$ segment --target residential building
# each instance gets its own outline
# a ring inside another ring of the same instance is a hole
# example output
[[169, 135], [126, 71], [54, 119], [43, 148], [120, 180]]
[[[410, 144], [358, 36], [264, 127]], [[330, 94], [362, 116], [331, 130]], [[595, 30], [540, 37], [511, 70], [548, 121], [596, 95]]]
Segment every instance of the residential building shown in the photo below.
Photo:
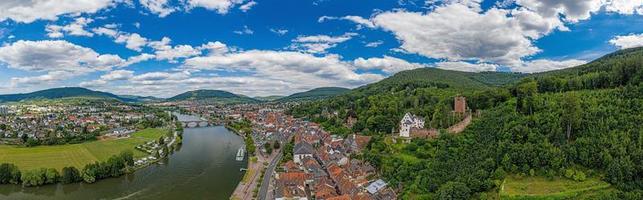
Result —
[[310, 144], [306, 142], [300, 142], [296, 144], [293, 150], [293, 160], [295, 163], [302, 164], [302, 162], [303, 158], [308, 157], [313, 157], [314, 150], [311, 144]]

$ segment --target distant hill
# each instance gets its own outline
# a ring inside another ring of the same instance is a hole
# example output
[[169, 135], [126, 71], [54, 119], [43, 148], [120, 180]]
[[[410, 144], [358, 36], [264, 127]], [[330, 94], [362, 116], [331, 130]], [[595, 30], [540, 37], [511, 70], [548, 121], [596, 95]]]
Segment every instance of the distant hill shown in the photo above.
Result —
[[166, 100], [165, 99], [152, 96], [145, 96], [127, 95], [117, 95], [122, 98], [131, 100], [131, 102], [145, 102], [143, 103], [152, 102], [160, 102], [164, 100]]
[[293, 101], [314, 100], [323, 99], [340, 95], [346, 93], [350, 91], [350, 89], [338, 87], [320, 87], [322, 88], [317, 88], [304, 92], [296, 93], [279, 99], [276, 101], [283, 101], [281, 102], [289, 101]]
[[285, 97], [286, 96], [273, 95], [271, 96], [266, 96], [260, 97], [262, 96], [254, 97], [252, 98], [263, 101], [274, 101]]
[[472, 90], [485, 89], [514, 83], [526, 76], [526, 74], [502, 72], [479, 72], [481, 73], [445, 70], [436, 68], [420, 68], [412, 70], [403, 71], [380, 81], [354, 89], [352, 93], [357, 92], [369, 94], [375, 94], [383, 92], [399, 91], [404, 89], [423, 88], [433, 87], [440, 88], [451, 88], [461, 90]]
[[101, 98], [114, 99], [125, 102], [132, 102], [136, 100], [118, 96], [110, 93], [90, 90], [85, 88], [77, 87], [64, 87], [62, 88], [55, 88], [38, 91], [29, 93], [0, 95], [0, 102], [11, 102], [27, 100], [46, 99], [56, 99], [74, 97], [86, 97]]
[[194, 91], [189, 91], [175, 96], [166, 100], [169, 101], [205, 101], [215, 103], [225, 103], [223, 104], [232, 103], [255, 103], [260, 102], [259, 100], [249, 97], [232, 93], [230, 92], [219, 90], [196, 90]]

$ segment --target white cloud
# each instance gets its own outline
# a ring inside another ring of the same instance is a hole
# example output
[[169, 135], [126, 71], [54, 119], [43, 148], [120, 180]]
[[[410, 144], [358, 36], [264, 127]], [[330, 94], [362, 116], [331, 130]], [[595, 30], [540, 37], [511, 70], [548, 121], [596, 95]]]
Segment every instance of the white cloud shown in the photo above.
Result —
[[363, 27], [374, 28], [375, 28], [375, 24], [371, 21], [362, 17], [358, 16], [352, 16], [348, 15], [350, 16], [339, 17], [325, 16], [320, 17], [318, 20], [318, 22], [322, 23], [328, 20], [346, 20], [351, 21], [357, 24], [358, 24], [358, 29], [362, 29]]
[[295, 50], [299, 50], [310, 53], [326, 53], [326, 50], [337, 46], [337, 44], [350, 40], [351, 39], [358, 34], [354, 33], [345, 33], [345, 34], [338, 36], [319, 35], [309, 36], [299, 36], [291, 41], [294, 43], [288, 48]]
[[115, 5], [116, 1], [114, 0], [94, 0], [90, 1], [86, 0], [2, 0], [0, 3], [0, 22], [9, 19], [17, 22], [26, 23], [30, 23], [36, 20], [42, 19], [47, 20], [57, 20], [59, 15], [69, 14], [76, 15], [84, 13], [94, 13], [105, 8]]
[[534, 73], [561, 69], [578, 66], [587, 63], [587, 61], [581, 60], [572, 59], [568, 60], [558, 61], [543, 59], [537, 59], [539, 60], [526, 61], [519, 65], [510, 67], [511, 71], [516, 72], [530, 73]]
[[115, 70], [101, 76], [100, 79], [108, 81], [125, 80], [129, 79], [129, 78], [133, 77], [134, 72], [129, 70]]
[[365, 47], [369, 47], [374, 48], [379, 46], [384, 43], [383, 41], [379, 40], [378, 41], [370, 42], [365, 45]]
[[176, 59], [190, 57], [202, 54], [201, 53], [201, 50], [196, 49], [189, 45], [180, 45], [172, 46], [170, 45], [171, 39], [167, 37], [163, 37], [161, 41], [154, 41], [149, 43], [149, 46], [155, 50], [155, 58], [158, 60], [167, 60], [171, 62], [176, 62]]
[[643, 15], [643, 0], [610, 0], [612, 1], [607, 1], [606, 10], [610, 12], [614, 12], [622, 14], [636, 14]]
[[166, 16], [170, 14], [175, 11], [175, 8], [171, 7], [168, 0], [139, 0], [140, 4], [151, 12], [158, 15], [161, 18]]
[[240, 10], [244, 12], [246, 12], [252, 8], [253, 6], [257, 5], [257, 2], [253, 1], [249, 1], [249, 2], [239, 7]]
[[5, 46], [0, 47], [0, 61], [7, 63], [9, 68], [19, 69], [19, 70], [40, 72], [55, 71], [79, 71], [84, 72], [98, 70], [107, 70], [114, 66], [119, 65], [125, 61], [118, 56], [110, 54], [99, 54], [91, 49], [76, 45], [65, 41], [58, 40], [28, 41], [21, 40]]
[[191, 58], [186, 60], [182, 69], [191, 70], [224, 71], [248, 73], [250, 77], [272, 80], [277, 80], [283, 84], [292, 85], [301, 88], [314, 88], [324, 86], [354, 86], [372, 82], [384, 78], [380, 75], [376, 74], [359, 74], [353, 71], [355, 67], [349, 62], [342, 62], [337, 55], [328, 55], [320, 57], [309, 54], [299, 52], [281, 51], [270, 51], [252, 50], [250, 51], [240, 52]]
[[575, 23], [581, 20], [585, 20], [590, 18], [592, 13], [599, 11], [603, 3], [603, 0], [516, 0], [515, 3], [523, 7], [536, 12], [545, 18], [559, 18], [560, 15], [566, 21]]
[[618, 36], [617, 36], [609, 41], [612, 44], [622, 49], [637, 47], [639, 47], [643, 46], [643, 34], [630, 34], [632, 35]]
[[95, 34], [84, 29], [88, 24], [93, 22], [93, 19], [82, 17], [78, 17], [80, 18], [76, 18], [73, 22], [69, 24], [64, 26], [54, 25], [48, 25], [46, 26], [46, 30], [48, 37], [55, 38], [59, 38], [64, 36], [64, 33], [75, 36], [84, 36], [91, 37]]
[[276, 34], [281, 36], [286, 34], [287, 32], [288, 34], [288, 30], [284, 29], [275, 29], [271, 28], [270, 31]]
[[143, 46], [147, 44], [149, 40], [148, 39], [141, 36], [137, 33], [132, 33], [134, 34], [122, 34], [115, 38], [115, 42], [118, 43], [124, 43], [126, 44], [126, 48], [137, 51], [141, 51]]
[[249, 28], [248, 26], [244, 25], [243, 29], [242, 30], [232, 31], [236, 34], [241, 35], [250, 35], [254, 34], [254, 31]]
[[82, 87], [100, 87], [106, 85], [111, 81], [114, 81], [127, 80], [133, 77], [134, 72], [129, 70], [115, 70], [107, 73], [99, 77], [101, 78], [92, 81], [82, 82], [79, 85]]
[[208, 51], [210, 55], [214, 55], [226, 53], [230, 51], [230, 50], [227, 45], [218, 41], [214, 41], [216, 42], [209, 42], [198, 47], [199, 50], [204, 50]]
[[241, 0], [187, 0], [187, 5], [189, 10], [190, 9], [200, 7], [202, 7], [209, 10], [215, 10], [217, 13], [222, 14], [227, 14], [230, 9], [236, 5], [241, 4], [245, 1]]
[[405, 60], [393, 57], [387, 56], [382, 57], [384, 58], [371, 58], [365, 59], [360, 57], [353, 61], [354, 65], [357, 69], [363, 69], [367, 70], [374, 69], [378, 69], [388, 74], [396, 73], [400, 71], [409, 70], [417, 68], [427, 67], [429, 65], [417, 63], [411, 63]]
[[91, 49], [76, 45], [65, 41], [55, 40], [33, 41], [25, 41], [21, 40], [11, 44], [0, 47], [0, 62], [4, 63], [10, 68], [31, 72], [46, 73], [42, 75], [30, 77], [12, 78], [12, 86], [23, 83], [28, 84], [42, 83], [62, 80], [96, 71], [106, 71], [123, 64], [126, 61], [116, 55], [108, 54], [99, 54]]
[[373, 22], [384, 29], [393, 32], [402, 44], [401, 48], [407, 52], [414, 53], [433, 58], [447, 59], [451, 61], [468, 60], [478, 60], [482, 62], [489, 62], [510, 65], [519, 63], [523, 57], [535, 54], [541, 50], [534, 46], [528, 36], [532, 36], [534, 34], [524, 34], [522, 26], [509, 16], [509, 11], [493, 8], [483, 13], [479, 13], [466, 6], [459, 4], [452, 4], [444, 7], [439, 7], [429, 14], [402, 11], [381, 13], [373, 18]]
[[498, 65], [494, 64], [484, 63], [472, 63], [461, 61], [450, 62], [446, 61], [448, 62], [439, 62], [434, 64], [438, 68], [448, 70], [462, 71], [469, 72], [475, 72], [492, 71], [496, 71]]

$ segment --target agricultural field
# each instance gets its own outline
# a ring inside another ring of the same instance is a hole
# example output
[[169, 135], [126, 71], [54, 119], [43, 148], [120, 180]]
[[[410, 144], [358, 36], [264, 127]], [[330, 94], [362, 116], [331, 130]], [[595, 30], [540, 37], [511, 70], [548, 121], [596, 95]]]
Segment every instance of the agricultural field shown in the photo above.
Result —
[[5, 145], [0, 145], [0, 163], [12, 163], [18, 166], [22, 170], [26, 170], [45, 167], [48, 168], [55, 168], [60, 171], [63, 167], [72, 166], [82, 169], [86, 164], [94, 162], [107, 160], [111, 156], [119, 153], [125, 150], [130, 150], [134, 153], [135, 157], [142, 157], [146, 155], [145, 153], [135, 150], [135, 146], [144, 143], [148, 141], [155, 140], [167, 133], [167, 131], [162, 129], [146, 129], [135, 133], [129, 138], [102, 140], [95, 141], [78, 144], [74, 144], [50, 146], [24, 147], [20, 147]]
[[505, 181], [500, 190], [500, 195], [501, 199], [577, 199], [583, 196], [604, 190], [610, 190], [610, 184], [600, 180], [597, 178], [588, 178], [587, 180], [580, 182], [564, 178], [556, 178], [550, 179], [543, 177], [524, 177], [520, 178], [515, 176], [508, 176]]

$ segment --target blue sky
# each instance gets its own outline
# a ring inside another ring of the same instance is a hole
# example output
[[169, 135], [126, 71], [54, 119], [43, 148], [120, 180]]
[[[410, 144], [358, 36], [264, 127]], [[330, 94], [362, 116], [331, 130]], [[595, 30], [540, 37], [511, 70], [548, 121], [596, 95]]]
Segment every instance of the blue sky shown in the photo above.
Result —
[[617, 0], [498, 0], [400, 0], [378, 1], [350, 0], [96, 0], [41, 0], [37, 1], [5, 0], [0, 3], [0, 93], [19, 93], [54, 87], [79, 86], [121, 94], [167, 97], [193, 89], [221, 89], [250, 96], [285, 95], [325, 86], [355, 87], [377, 81], [403, 70], [426, 67], [475, 72], [484, 71], [508, 71], [530, 73], [559, 69], [582, 64], [619, 49], [643, 46], [643, 1]]

